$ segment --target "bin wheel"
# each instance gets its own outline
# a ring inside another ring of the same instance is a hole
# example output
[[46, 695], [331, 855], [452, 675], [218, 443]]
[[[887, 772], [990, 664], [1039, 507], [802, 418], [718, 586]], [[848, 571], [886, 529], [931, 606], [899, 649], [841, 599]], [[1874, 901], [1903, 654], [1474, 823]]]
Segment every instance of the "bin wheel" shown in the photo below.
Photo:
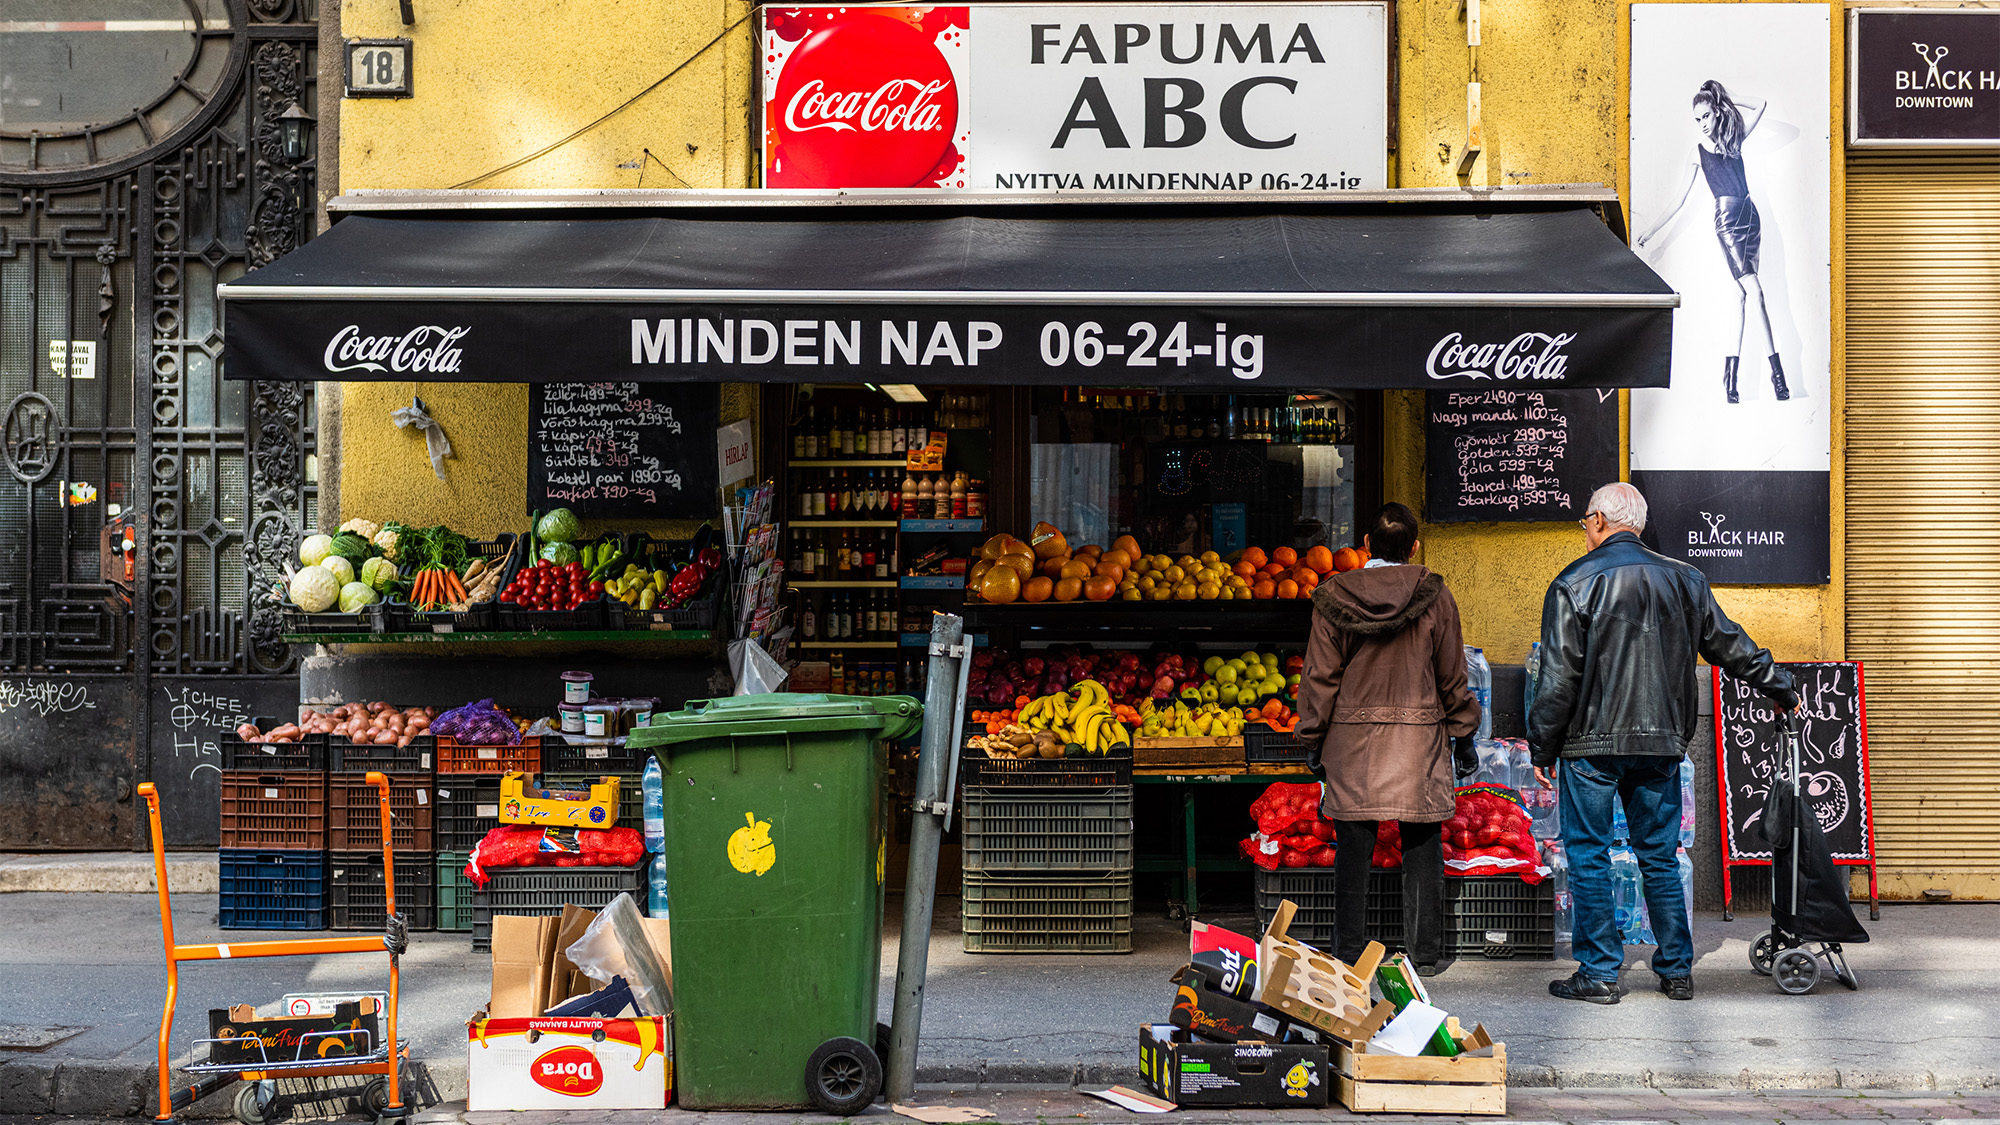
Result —
[[853, 1038], [841, 1037], [823, 1042], [809, 1058], [804, 1071], [808, 1097], [817, 1109], [836, 1116], [851, 1116], [871, 1105], [882, 1088], [883, 1070], [880, 1058], [870, 1046]]
[[1816, 987], [1820, 974], [1819, 960], [1813, 954], [1802, 949], [1791, 949], [1778, 956], [1773, 967], [1773, 976], [1780, 989], [1787, 994], [1800, 995], [1810, 992]]
[[1774, 936], [1767, 930], [1756, 939], [1749, 951], [1749, 959], [1753, 971], [1760, 975], [1771, 976], [1776, 956], [1776, 942]]
[[271, 1108], [275, 1098], [275, 1083], [266, 1080], [244, 1082], [236, 1093], [233, 1106], [233, 1115], [243, 1125], [266, 1125], [272, 1119]]
[[874, 1047], [878, 1060], [886, 1066], [886, 1061], [890, 1054], [891, 1029], [889, 1024], [878, 1021], [876, 1025]]

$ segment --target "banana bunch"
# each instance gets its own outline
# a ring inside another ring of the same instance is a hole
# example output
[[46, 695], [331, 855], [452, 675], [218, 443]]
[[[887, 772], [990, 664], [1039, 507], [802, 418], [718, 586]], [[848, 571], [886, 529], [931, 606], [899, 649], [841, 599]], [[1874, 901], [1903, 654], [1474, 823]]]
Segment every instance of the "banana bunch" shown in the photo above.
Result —
[[1235, 737], [1241, 734], [1246, 721], [1241, 707], [1222, 708], [1219, 704], [1207, 703], [1192, 708], [1184, 701], [1176, 700], [1164, 706], [1156, 706], [1150, 698], [1141, 707], [1140, 736], [1148, 738], [1165, 737]]
[[619, 577], [605, 581], [605, 592], [630, 606], [645, 610], [653, 609], [658, 601], [662, 599], [673, 576], [670, 570], [648, 570], [635, 564], [627, 564]]
[[1113, 747], [1130, 744], [1131, 732], [1114, 714], [1108, 692], [1101, 683], [1086, 678], [1067, 691], [1036, 698], [1018, 712], [1015, 720], [1032, 731], [1048, 731], [1064, 744], [1068, 756], [1103, 756]]

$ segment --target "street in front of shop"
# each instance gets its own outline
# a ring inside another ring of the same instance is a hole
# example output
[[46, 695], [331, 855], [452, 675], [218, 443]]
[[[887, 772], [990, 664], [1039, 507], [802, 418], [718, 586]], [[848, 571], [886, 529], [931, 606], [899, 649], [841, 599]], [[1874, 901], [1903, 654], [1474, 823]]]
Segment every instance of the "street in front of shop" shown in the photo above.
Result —
[[[1989, 1018], [2000, 1005], [2000, 983], [1987, 968], [1986, 936], [2000, 925], [2000, 905], [1891, 905], [1871, 928], [1872, 942], [1847, 951], [1862, 986], [1856, 993], [1828, 983], [1809, 996], [1788, 996], [1747, 967], [1748, 944], [1769, 925], [1761, 914], [1697, 915], [1694, 1003], [1676, 1003], [1655, 992], [1642, 947], [1632, 947], [1625, 980], [1632, 991], [1617, 1007], [1568, 1004], [1549, 998], [1543, 985], [1566, 970], [1568, 962], [1460, 960], [1429, 984], [1441, 1007], [1483, 1025], [1507, 1045], [1510, 1116], [1543, 1119], [1810, 1119], [1901, 1114], [1852, 1097], [1872, 1092], [1937, 1092], [1948, 1104], [1921, 1107], [1949, 1117], [1979, 1114], [1954, 1096], [2000, 1090], [2000, 1034]], [[1046, 1117], [1128, 1115], [1073, 1092], [1119, 1084], [1140, 1089], [1137, 1032], [1141, 1023], [1164, 1022], [1175, 995], [1168, 978], [1187, 960], [1187, 937], [1178, 925], [1153, 916], [1139, 920], [1130, 957], [980, 956], [964, 953], [955, 899], [939, 900], [918, 1062], [918, 1101], [1002, 1109], [1001, 1123], [1024, 1119], [1023, 1087], [1039, 1087]], [[65, 1029], [69, 1036], [40, 1049], [0, 1048], [0, 1113], [148, 1116], [160, 982], [156, 903], [146, 894], [7, 894], [0, 915], [0, 970], [11, 983], [7, 1023], [18, 1039], [29, 1029]], [[405, 958], [400, 1031], [410, 1042], [414, 1088], [444, 1110], [462, 1109], [466, 1091], [466, 1015], [486, 1002], [491, 963], [454, 935], [418, 934]], [[380, 968], [372, 958], [323, 957], [295, 970], [239, 961], [187, 975], [174, 1039], [180, 1045], [206, 1033], [206, 1010], [304, 982], [317, 991], [370, 986]], [[248, 935], [215, 929], [212, 896], [185, 895], [176, 904], [182, 942], [240, 940]], [[1767, 1098], [1733, 1113], [1710, 1108], [1672, 1112], [1676, 1090], [1766, 1091]], [[882, 952], [881, 1012], [888, 1013], [898, 950], [895, 900]], [[1844, 1096], [1807, 1113], [1774, 1091], [1840, 1090]], [[1176, 1115], [1277, 1118], [1277, 1111], [1190, 1109]], [[226, 1115], [227, 1096], [199, 1103], [200, 1114]], [[1215, 923], [1253, 931], [1250, 917], [1219, 916]], [[1556, 1101], [1567, 1092], [1588, 1100], [1590, 1109]]]

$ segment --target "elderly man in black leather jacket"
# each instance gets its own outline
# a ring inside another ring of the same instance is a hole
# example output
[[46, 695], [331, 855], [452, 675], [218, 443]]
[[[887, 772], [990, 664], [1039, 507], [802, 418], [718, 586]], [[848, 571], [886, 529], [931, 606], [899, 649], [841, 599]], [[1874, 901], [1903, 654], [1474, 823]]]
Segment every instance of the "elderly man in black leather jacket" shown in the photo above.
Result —
[[1624, 944], [1615, 924], [1609, 854], [1615, 800], [1622, 801], [1658, 946], [1651, 962], [1662, 992], [1676, 1000], [1692, 999], [1692, 941], [1676, 858], [1681, 817], [1680, 760], [1698, 741], [1698, 655], [1790, 710], [1798, 706], [1791, 676], [1722, 611], [1699, 570], [1646, 549], [1638, 538], [1648, 515], [1644, 497], [1629, 484], [1616, 483], [1594, 492], [1582, 522], [1589, 551], [1557, 576], [1547, 592], [1542, 619], [1540, 676], [1528, 725], [1534, 765], [1543, 781], [1560, 758], [1561, 817], [1573, 904], [1573, 946], [1579, 967], [1571, 978], [1550, 982], [1551, 995], [1601, 1004], [1618, 1003]]

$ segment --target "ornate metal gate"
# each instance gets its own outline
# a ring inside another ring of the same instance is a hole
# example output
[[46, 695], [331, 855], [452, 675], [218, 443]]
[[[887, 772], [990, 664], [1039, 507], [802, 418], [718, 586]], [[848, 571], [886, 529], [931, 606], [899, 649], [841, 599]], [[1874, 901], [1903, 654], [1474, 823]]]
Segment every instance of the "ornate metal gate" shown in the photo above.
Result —
[[309, 385], [224, 382], [217, 286], [297, 246], [312, 230], [316, 166], [309, 132], [287, 148], [284, 123], [316, 105], [316, 0], [28, 0], [0, 14], [0, 377], [0, 766], [26, 785], [0, 794], [0, 847], [126, 847], [137, 838], [129, 800], [132, 782], [150, 773], [155, 684], [194, 675], [220, 680], [293, 671], [273, 607], [263, 599], [315, 512], [313, 408]]

